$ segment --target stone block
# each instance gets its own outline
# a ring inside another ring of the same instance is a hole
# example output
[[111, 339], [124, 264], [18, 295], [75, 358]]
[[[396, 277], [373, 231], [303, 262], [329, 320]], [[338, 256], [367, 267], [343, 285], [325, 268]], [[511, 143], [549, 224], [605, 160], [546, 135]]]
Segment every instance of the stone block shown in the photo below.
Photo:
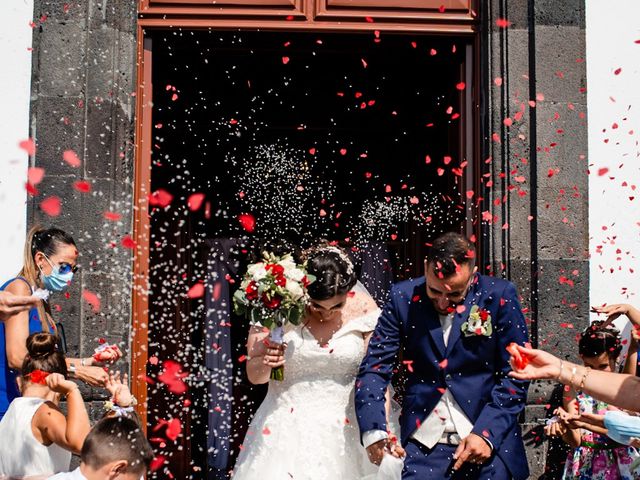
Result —
[[552, 0], [536, 0], [535, 5], [535, 20], [537, 25], [572, 26], [585, 29], [585, 0], [567, 0], [560, 2]]
[[96, 178], [109, 179], [114, 177], [114, 159], [117, 147], [114, 141], [114, 131], [117, 127], [113, 114], [115, 108], [112, 102], [108, 100], [101, 100], [91, 99], [87, 107], [86, 132], [86, 168], [88, 176]]
[[549, 102], [585, 102], [585, 94], [580, 92], [580, 87], [586, 87], [586, 58], [585, 31], [577, 27], [569, 26], [538, 26], [535, 33], [536, 69], [536, 77], [537, 91], [545, 95], [545, 100]]
[[34, 134], [37, 144], [37, 150], [35, 158], [35, 165], [46, 168], [46, 175], [77, 175], [79, 171], [65, 163], [62, 158], [64, 150], [73, 150], [82, 161], [84, 153], [84, 100], [80, 97], [69, 98], [53, 97], [38, 97], [34, 110], [35, 114], [35, 125]]
[[85, 90], [86, 77], [85, 73], [86, 53], [86, 24], [84, 20], [59, 21], [52, 20], [40, 24], [40, 32], [37, 43], [33, 48], [38, 50], [39, 66], [39, 74], [38, 91], [41, 95], [66, 97], [81, 96]]
[[135, 33], [137, 28], [137, 10], [138, 4], [137, 0], [123, 0], [111, 2], [102, 2], [94, 0], [89, 24], [91, 29], [94, 29], [104, 25], [117, 29], [122, 32]]
[[72, 20], [76, 20], [77, 21], [86, 19], [87, 13], [88, 2], [78, 0], [62, 2], [58, 0], [36, 0], [34, 3], [34, 17], [39, 18], [43, 15], [47, 16], [47, 20], [51, 20], [59, 22], [66, 22]]
[[561, 357], [576, 361], [578, 357], [576, 336], [589, 324], [589, 265], [588, 260], [552, 260], [540, 259], [539, 264], [539, 312], [538, 319], [539, 347], [546, 350], [551, 350]]

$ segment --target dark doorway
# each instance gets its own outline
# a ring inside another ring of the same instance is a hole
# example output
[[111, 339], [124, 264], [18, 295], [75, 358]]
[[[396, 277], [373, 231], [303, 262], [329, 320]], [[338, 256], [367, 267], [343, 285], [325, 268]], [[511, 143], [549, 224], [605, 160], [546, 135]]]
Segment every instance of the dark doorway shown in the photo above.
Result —
[[[153, 31], [153, 95], [152, 190], [170, 193], [155, 196], [151, 209], [149, 358], [159, 359], [148, 366], [148, 373], [153, 379], [165, 359], [176, 359], [190, 374], [188, 395], [174, 395], [158, 384], [149, 387], [148, 423], [150, 433], [164, 419], [181, 418], [184, 434], [174, 442], [162, 442], [162, 450], [168, 461], [166, 468], [177, 478], [205, 478], [207, 450], [207, 376], [200, 371], [206, 347], [203, 297], [189, 299], [184, 293], [205, 276], [207, 249], [212, 239], [238, 239], [237, 256], [247, 256], [254, 240], [284, 239], [303, 248], [322, 238], [348, 244], [356, 257], [372, 245], [387, 252], [389, 261], [382, 265], [396, 281], [420, 274], [426, 247], [436, 234], [450, 230], [464, 231], [468, 209], [466, 196], [473, 160], [464, 158], [469, 135], [465, 131], [467, 104], [469, 45], [463, 40], [421, 35], [200, 31]], [[243, 376], [241, 363], [247, 326], [238, 321], [232, 324], [235, 397], [229, 468], [237, 454], [247, 422], [261, 398], [261, 390], [250, 387]], [[256, 222], [252, 233], [238, 218], [248, 214]]]

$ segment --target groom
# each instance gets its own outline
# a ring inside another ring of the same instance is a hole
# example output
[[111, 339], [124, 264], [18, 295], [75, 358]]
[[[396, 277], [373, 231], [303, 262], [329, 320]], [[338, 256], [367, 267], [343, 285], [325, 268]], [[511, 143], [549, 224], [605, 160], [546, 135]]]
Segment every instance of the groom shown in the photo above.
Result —
[[393, 287], [389, 304], [385, 307], [370, 341], [367, 353], [360, 367], [356, 383], [356, 411], [363, 442], [372, 462], [379, 463], [389, 443], [385, 410], [385, 394], [400, 353], [408, 371], [401, 417], [401, 442], [407, 452], [402, 479], [527, 479], [528, 466], [517, 416], [525, 406], [528, 383], [508, 377], [510, 355], [504, 348], [512, 342], [523, 344], [529, 340], [515, 286], [508, 281], [477, 274], [474, 245], [465, 237], [456, 233], [447, 233], [436, 239], [425, 262], [425, 277], [401, 282]]

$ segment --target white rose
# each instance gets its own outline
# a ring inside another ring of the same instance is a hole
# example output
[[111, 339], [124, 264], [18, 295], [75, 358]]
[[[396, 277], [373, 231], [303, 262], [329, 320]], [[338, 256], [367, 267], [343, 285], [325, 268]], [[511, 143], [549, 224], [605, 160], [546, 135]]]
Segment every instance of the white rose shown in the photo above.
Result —
[[248, 268], [248, 272], [252, 277], [252, 278], [255, 282], [259, 281], [267, 276], [267, 272], [263, 263], [259, 263], [252, 265]]
[[303, 271], [297, 268], [293, 268], [285, 271], [285, 276], [288, 278], [297, 282], [301, 282], [305, 275]]
[[289, 270], [297, 267], [293, 259], [289, 258], [285, 258], [278, 262], [278, 264], [282, 266], [285, 270]]
[[304, 292], [303, 291], [301, 287], [297, 282], [289, 280], [286, 281], [286, 287], [285, 285], [286, 290], [290, 292], [294, 300], [296, 300], [302, 297]]

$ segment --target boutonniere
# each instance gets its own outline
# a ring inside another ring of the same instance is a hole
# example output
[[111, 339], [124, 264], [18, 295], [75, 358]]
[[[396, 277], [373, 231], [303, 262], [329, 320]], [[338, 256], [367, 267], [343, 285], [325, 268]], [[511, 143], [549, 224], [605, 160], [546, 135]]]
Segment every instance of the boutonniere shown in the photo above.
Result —
[[492, 327], [491, 316], [488, 310], [481, 308], [476, 305], [474, 305], [471, 310], [467, 321], [462, 324], [461, 329], [465, 336], [490, 336], [492, 333]]

